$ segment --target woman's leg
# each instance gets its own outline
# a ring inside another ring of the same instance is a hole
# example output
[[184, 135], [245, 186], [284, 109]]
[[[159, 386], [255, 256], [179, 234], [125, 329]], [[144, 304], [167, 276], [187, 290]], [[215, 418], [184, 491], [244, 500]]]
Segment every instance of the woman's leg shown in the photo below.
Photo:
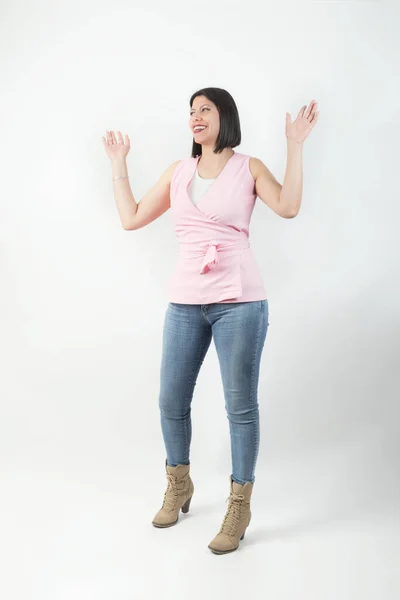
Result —
[[268, 328], [268, 301], [266, 300], [238, 303], [225, 303], [215, 304], [209, 312], [209, 317], [212, 322], [212, 332], [219, 361], [224, 392], [227, 415], [229, 422], [231, 442], [232, 476], [233, 481], [242, 485], [246, 482], [254, 483], [255, 479], [254, 473], [258, 454], [260, 433], [259, 426], [258, 385], [261, 356]]
[[191, 403], [196, 382], [199, 371], [211, 342], [212, 336], [210, 323], [203, 317], [202, 305], [181, 304], [169, 302], [165, 315], [163, 335], [162, 358], [160, 372], [160, 385], [159, 402], [161, 425], [167, 456], [167, 465], [174, 466], [181, 464], [190, 464], [189, 456], [192, 430], [191, 425]]

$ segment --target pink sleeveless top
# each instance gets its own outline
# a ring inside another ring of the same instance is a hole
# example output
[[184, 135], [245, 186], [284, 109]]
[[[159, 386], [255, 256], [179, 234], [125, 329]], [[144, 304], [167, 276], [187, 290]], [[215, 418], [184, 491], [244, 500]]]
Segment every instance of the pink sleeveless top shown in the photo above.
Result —
[[203, 304], [221, 302], [239, 302], [261, 300], [267, 298], [259, 270], [249, 243], [249, 226], [256, 199], [254, 180], [249, 169], [250, 156], [235, 151], [223, 169], [196, 205], [193, 204], [188, 193], [188, 187], [195, 174], [200, 156], [186, 158], [177, 165], [172, 177], [170, 189], [170, 198], [173, 222], [179, 243], [179, 251], [174, 270], [168, 282], [168, 300], [176, 303]]

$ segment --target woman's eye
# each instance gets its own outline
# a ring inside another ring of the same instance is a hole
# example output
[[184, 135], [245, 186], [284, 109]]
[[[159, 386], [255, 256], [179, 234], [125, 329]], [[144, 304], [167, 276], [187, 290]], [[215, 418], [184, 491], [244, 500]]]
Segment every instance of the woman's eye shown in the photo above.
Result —
[[[208, 107], [203, 107], [202, 111], [203, 113], [203, 110], [210, 110], [210, 108]], [[193, 112], [191, 112], [190, 115], [191, 117], [193, 114]]]

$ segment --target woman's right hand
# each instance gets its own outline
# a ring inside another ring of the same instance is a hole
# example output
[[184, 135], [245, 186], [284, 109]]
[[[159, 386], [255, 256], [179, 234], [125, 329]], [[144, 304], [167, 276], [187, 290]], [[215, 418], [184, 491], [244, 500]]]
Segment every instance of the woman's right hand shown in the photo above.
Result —
[[113, 131], [106, 130], [106, 137], [103, 136], [102, 139], [105, 150], [108, 156], [112, 161], [120, 159], [125, 159], [130, 149], [130, 142], [129, 137], [126, 133], [124, 142], [121, 132], [117, 131], [117, 135], [115, 135]]

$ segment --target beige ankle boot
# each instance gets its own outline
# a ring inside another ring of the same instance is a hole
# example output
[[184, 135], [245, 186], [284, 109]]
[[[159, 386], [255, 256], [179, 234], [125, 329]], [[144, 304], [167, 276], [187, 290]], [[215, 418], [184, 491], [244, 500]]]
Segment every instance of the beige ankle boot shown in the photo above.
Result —
[[191, 500], [194, 490], [194, 486], [190, 476], [190, 465], [185, 465], [179, 464], [175, 467], [169, 466], [165, 460], [166, 475], [168, 482], [168, 486], [164, 495], [164, 499], [162, 507], [155, 516], [152, 522], [153, 526], [162, 528], [171, 526], [177, 523], [180, 509], [184, 513], [188, 513]]
[[250, 501], [254, 483], [246, 482], [243, 486], [235, 482], [229, 476], [230, 488], [229, 505], [219, 532], [207, 547], [216, 554], [224, 554], [236, 550], [239, 546], [240, 540], [244, 539], [245, 531], [249, 524], [251, 519]]

